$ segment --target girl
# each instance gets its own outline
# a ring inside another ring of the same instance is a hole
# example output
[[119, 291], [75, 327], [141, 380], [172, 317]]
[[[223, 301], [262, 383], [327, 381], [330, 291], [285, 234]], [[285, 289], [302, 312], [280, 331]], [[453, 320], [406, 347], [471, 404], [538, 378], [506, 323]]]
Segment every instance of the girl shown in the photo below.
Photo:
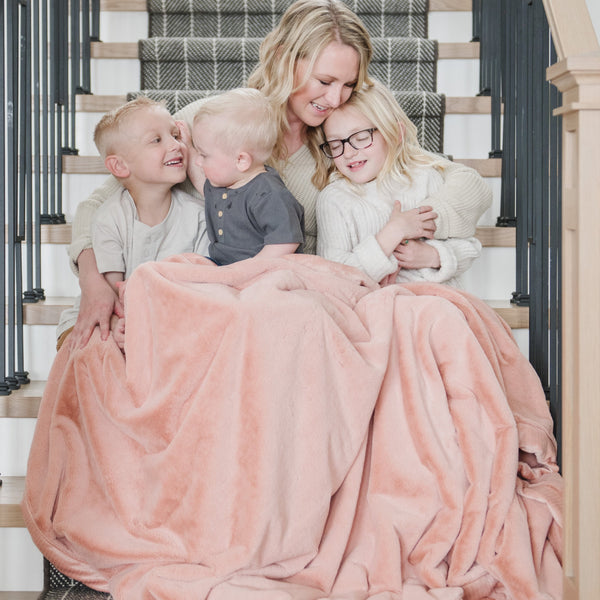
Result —
[[317, 165], [316, 185], [322, 189], [317, 201], [318, 244], [317, 253], [327, 259], [358, 267], [375, 280], [383, 283], [417, 281], [445, 283], [461, 288], [460, 276], [481, 253], [481, 244], [473, 236], [477, 222], [492, 200], [489, 196], [472, 195], [467, 188], [464, 195], [448, 195], [444, 186], [444, 172], [452, 162], [421, 149], [417, 139], [416, 130], [389, 90], [380, 83], [374, 82], [353, 94], [349, 101], [332, 113], [322, 125], [322, 156]]

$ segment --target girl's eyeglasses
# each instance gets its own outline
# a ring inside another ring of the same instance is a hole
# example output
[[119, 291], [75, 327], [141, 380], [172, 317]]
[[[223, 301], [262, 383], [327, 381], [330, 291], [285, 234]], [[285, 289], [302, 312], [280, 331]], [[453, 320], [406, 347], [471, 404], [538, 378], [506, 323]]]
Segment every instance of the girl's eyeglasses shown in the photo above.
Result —
[[369, 128], [355, 133], [344, 139], [340, 139], [330, 140], [323, 143], [319, 147], [328, 158], [334, 159], [340, 156], [344, 153], [345, 145], [347, 143], [356, 150], [365, 149], [371, 146], [373, 142], [373, 134], [378, 128]]

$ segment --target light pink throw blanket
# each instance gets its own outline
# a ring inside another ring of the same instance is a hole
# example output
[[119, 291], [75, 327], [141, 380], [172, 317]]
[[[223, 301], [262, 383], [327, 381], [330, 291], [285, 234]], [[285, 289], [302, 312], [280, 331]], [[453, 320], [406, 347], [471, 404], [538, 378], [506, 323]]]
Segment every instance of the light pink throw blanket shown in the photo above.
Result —
[[562, 480], [557, 472], [552, 424], [539, 379], [518, 349], [506, 325], [481, 300], [433, 283], [380, 288], [356, 270], [310, 256], [248, 261], [218, 268], [199, 257], [187, 255], [137, 268], [126, 285], [126, 361], [112, 339], [103, 343], [96, 332], [86, 349], [58, 353], [44, 395], [29, 462], [23, 510], [31, 535], [42, 552], [63, 572], [99, 590], [110, 591], [118, 600], [245, 599], [391, 599], [406, 600], [557, 599], [561, 597]]

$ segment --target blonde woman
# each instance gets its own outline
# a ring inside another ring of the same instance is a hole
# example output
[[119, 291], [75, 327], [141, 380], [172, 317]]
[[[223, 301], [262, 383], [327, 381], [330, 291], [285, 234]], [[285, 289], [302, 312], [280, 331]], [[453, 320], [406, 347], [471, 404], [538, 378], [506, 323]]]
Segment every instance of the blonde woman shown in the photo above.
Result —
[[317, 163], [315, 182], [320, 188], [330, 181], [320, 194], [317, 203], [318, 238], [317, 253], [325, 258], [359, 268], [376, 281], [394, 282], [425, 281], [461, 286], [460, 276], [481, 253], [481, 244], [473, 236], [478, 219], [490, 205], [484, 196], [476, 197], [447, 195], [444, 185], [445, 172], [453, 164], [444, 158], [424, 151], [418, 143], [416, 129], [399, 105], [390, 90], [380, 83], [375, 82], [352, 94], [350, 100], [328, 117], [322, 127], [324, 141], [321, 145], [322, 154]]
[[[305, 253], [315, 253], [317, 236], [316, 213], [316, 199], [319, 191], [312, 181], [319, 151], [316, 142], [308, 133], [319, 125], [338, 107], [348, 100], [353, 91], [370, 82], [367, 69], [372, 56], [370, 37], [361, 20], [341, 0], [297, 0], [286, 11], [277, 27], [266, 36], [261, 46], [259, 65], [248, 81], [248, 86], [260, 89], [270, 97], [276, 108], [279, 136], [270, 162], [279, 172], [289, 190], [304, 207], [305, 223]], [[78, 207], [73, 224], [73, 240], [69, 250], [73, 269], [79, 273], [81, 292], [81, 309], [69, 343], [76, 346], [85, 345], [95, 327], [99, 325], [103, 339], [108, 335], [108, 321], [113, 312], [123, 312], [117, 298], [98, 274], [90, 238], [90, 222], [93, 212], [114, 190], [118, 183], [110, 179]], [[444, 173], [449, 195], [487, 197], [489, 191], [472, 170], [454, 165]], [[183, 108], [174, 116], [190, 125], [202, 99]]]

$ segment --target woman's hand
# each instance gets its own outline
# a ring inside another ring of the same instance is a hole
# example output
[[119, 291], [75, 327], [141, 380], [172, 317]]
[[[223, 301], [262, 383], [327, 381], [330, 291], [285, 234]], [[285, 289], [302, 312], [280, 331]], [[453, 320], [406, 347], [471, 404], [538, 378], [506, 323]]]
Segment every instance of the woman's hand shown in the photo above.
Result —
[[93, 331], [96, 326], [100, 326], [101, 339], [106, 340], [109, 334], [111, 317], [114, 313], [119, 317], [124, 317], [123, 307], [115, 292], [103, 276], [98, 271], [92, 248], [83, 251], [78, 258], [80, 289], [81, 287], [81, 302], [77, 321], [67, 341], [71, 349], [84, 347], [88, 342]]
[[399, 267], [403, 269], [414, 269], [429, 268], [438, 269], [441, 265], [439, 253], [435, 247], [420, 240], [407, 240], [396, 247], [393, 253], [398, 262]]
[[404, 240], [424, 238], [429, 239], [433, 238], [436, 229], [435, 222], [437, 215], [430, 206], [423, 206], [407, 211], [403, 212], [400, 202], [396, 202], [393, 208], [389, 219], [387, 223], [376, 236], [377, 241], [385, 254], [389, 256]]
[[188, 125], [185, 121], [179, 120], [175, 122], [179, 128], [181, 139], [185, 144], [188, 150], [188, 156], [187, 175], [195, 189], [201, 194], [203, 195], [203, 189], [206, 178], [202, 168], [198, 164], [198, 153], [193, 143], [191, 133]]

